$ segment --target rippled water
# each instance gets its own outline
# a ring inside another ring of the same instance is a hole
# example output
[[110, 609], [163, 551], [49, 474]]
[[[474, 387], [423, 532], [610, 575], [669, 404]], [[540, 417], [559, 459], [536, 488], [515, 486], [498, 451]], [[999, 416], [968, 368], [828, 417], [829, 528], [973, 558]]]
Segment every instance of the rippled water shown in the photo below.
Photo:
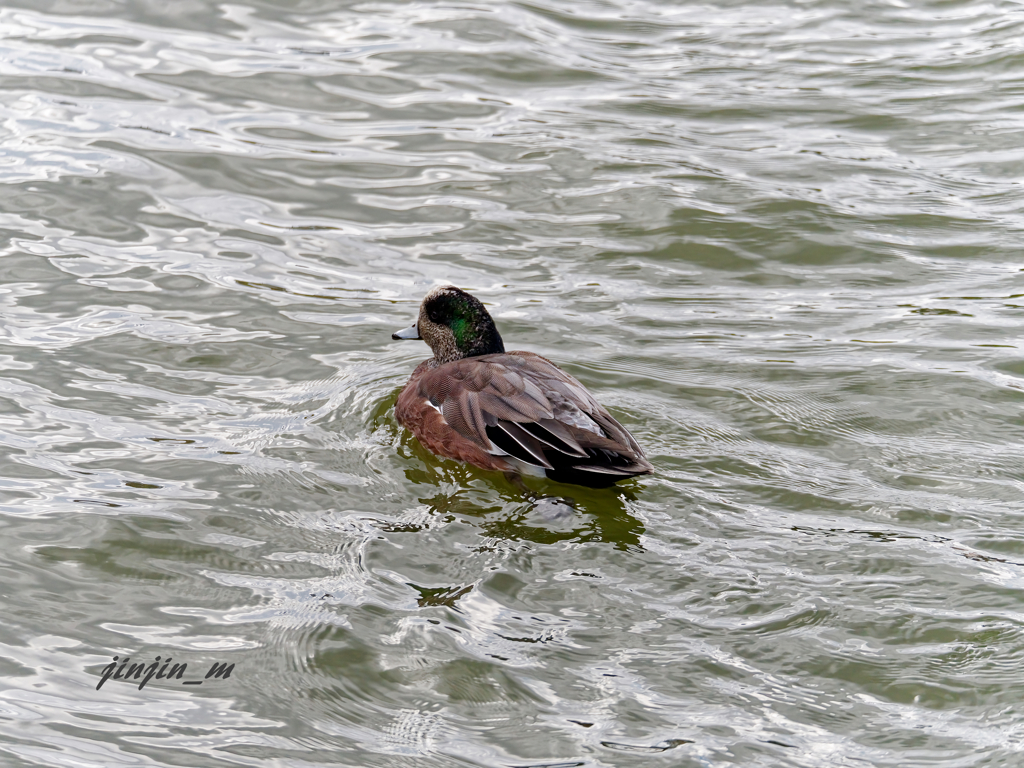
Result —
[[[1006, 1], [667, 4], [642, 0], [408, 3], [19, 0], [0, 9], [0, 243], [0, 468], [3, 588], [0, 639], [0, 763], [12, 766], [980, 766], [1014, 766], [1024, 745], [1024, 429], [1022, 139], [1024, 8]], [[425, 345], [391, 342], [431, 286], [452, 281], [488, 301], [509, 346], [546, 354], [584, 382], [646, 446], [657, 474], [604, 491], [549, 484], [535, 490], [574, 502], [537, 504], [501, 476], [434, 459], [396, 425], [391, 406]], [[187, 663], [187, 678], [96, 685], [113, 657]], [[236, 664], [229, 679], [202, 678], [213, 662]]]

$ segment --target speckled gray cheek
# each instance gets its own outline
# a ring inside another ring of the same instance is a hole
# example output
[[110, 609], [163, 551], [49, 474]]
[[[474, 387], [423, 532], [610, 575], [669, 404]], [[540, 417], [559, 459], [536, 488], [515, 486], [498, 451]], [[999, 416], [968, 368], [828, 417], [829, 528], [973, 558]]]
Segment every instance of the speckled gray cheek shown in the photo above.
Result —
[[463, 356], [459, 349], [451, 330], [430, 320], [425, 310], [421, 308], [417, 323], [421, 337], [432, 350], [434, 357], [429, 366], [433, 368], [448, 362], [459, 359]]

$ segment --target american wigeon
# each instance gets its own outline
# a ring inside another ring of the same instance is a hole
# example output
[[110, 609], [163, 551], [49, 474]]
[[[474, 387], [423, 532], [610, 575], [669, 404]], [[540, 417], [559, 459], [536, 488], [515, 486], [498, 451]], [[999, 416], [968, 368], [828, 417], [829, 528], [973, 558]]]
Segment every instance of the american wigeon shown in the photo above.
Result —
[[481, 468], [548, 477], [553, 480], [595, 487], [608, 486], [625, 478], [654, 471], [637, 442], [578, 381], [545, 358], [527, 351], [506, 352], [493, 320], [481, 301], [455, 286], [443, 286], [430, 291], [422, 302], [416, 324], [392, 335], [394, 339], [424, 339], [435, 356], [417, 365], [396, 403], [396, 417], [427, 449], [440, 456], [467, 462]]

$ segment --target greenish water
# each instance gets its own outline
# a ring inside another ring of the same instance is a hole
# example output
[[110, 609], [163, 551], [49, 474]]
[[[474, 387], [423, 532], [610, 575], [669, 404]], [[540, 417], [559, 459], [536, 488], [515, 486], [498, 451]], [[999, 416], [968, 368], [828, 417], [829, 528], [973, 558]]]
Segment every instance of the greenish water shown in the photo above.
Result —
[[[562, 0], [514, 3], [32, 1], [0, 9], [0, 573], [0, 764], [7, 766], [700, 767], [735, 766], [1015, 766], [1024, 743], [1024, 355], [1022, 7], [1009, 1], [693, 3]], [[392, 341], [430, 287], [451, 281], [487, 301], [508, 346], [542, 353], [582, 380], [646, 448], [657, 474], [604, 491], [541, 483], [538, 493], [573, 497], [573, 505], [535, 504], [501, 476], [434, 459], [396, 425], [391, 406], [426, 346]], [[188, 663], [184, 679], [96, 684], [113, 657]], [[202, 678], [213, 662], [235, 664], [229, 679]]]

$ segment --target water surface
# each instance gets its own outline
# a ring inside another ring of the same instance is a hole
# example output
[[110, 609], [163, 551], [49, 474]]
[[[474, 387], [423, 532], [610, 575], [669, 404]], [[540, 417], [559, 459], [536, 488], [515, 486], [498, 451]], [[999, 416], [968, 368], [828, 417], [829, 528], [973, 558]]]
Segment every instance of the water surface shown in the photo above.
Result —
[[[1024, 738], [1024, 516], [1022, 179], [1024, 12], [1010, 1], [716, 3], [560, 0], [513, 3], [20, 1], [0, 9], [0, 312], [0, 570], [0, 762], [13, 766], [548, 766], [942, 766], [1012, 766]], [[539, 504], [501, 476], [432, 458], [394, 422], [394, 398], [427, 347], [391, 341], [432, 285], [454, 282], [487, 302], [509, 346], [545, 354], [584, 382], [645, 447], [658, 472], [608, 491], [535, 483], [535, 492], [572, 502]], [[113, 657], [188, 663], [186, 679], [96, 685]], [[230, 679], [202, 678], [212, 663], [234, 663]]]

